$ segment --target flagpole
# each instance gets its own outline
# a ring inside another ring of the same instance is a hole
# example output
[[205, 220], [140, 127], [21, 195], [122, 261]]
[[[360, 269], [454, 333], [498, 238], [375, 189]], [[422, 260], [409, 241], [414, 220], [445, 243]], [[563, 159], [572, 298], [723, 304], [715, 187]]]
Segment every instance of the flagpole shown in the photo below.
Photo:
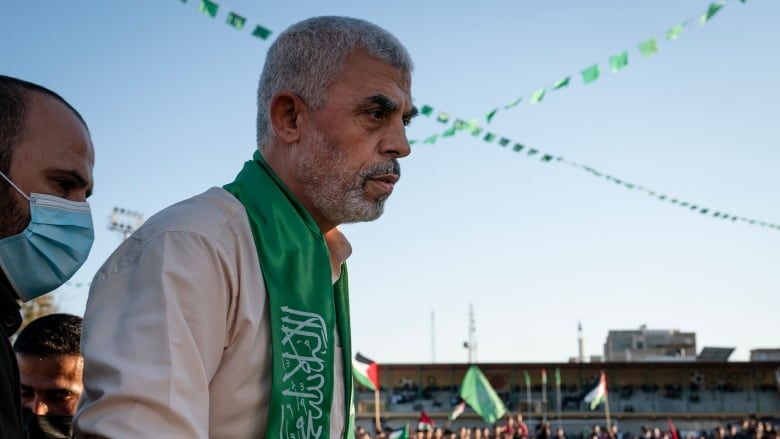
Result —
[[378, 386], [374, 388], [375, 400], [375, 420], [376, 432], [382, 432], [380, 416], [380, 403], [379, 390]]
[[543, 413], [542, 422], [545, 423], [547, 422], [546, 418], [547, 412], [547, 379], [546, 370], [542, 368], [542, 411]]
[[558, 423], [558, 427], [562, 429], [561, 398], [561, 394], [560, 390], [561, 386], [560, 373], [559, 369], [556, 368], [556, 383], [557, 403]]
[[[531, 407], [532, 400], [531, 397], [531, 389], [530, 378], [527, 371], [524, 371], [526, 380], [527, 405], [527, 415], [532, 415], [533, 411]], [[527, 416], [528, 420], [530, 421], [532, 417], [533, 416]]]
[[605, 374], [603, 370], [601, 372], [601, 378], [604, 382], [605, 398], [605, 406], [606, 426], [608, 434], [611, 439], [614, 439], [611, 427], [610, 411], [609, 406], [609, 400], [606, 379]]

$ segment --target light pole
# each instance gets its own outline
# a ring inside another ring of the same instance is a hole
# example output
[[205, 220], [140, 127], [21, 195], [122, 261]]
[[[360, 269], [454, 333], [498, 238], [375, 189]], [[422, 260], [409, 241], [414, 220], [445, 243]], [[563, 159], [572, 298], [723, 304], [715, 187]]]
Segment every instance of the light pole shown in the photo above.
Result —
[[111, 215], [109, 218], [108, 229], [114, 232], [118, 232], [122, 234], [122, 239], [125, 240], [131, 234], [140, 227], [143, 222], [143, 214], [139, 212], [124, 208], [114, 207]]

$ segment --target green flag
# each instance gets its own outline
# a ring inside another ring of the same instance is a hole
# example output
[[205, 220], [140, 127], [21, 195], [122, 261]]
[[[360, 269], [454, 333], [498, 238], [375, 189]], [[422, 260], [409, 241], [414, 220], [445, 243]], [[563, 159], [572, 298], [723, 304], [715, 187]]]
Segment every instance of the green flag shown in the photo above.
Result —
[[227, 19], [227, 23], [235, 29], [239, 30], [243, 29], [247, 19], [233, 12], [230, 12]]
[[500, 108], [496, 108], [489, 112], [486, 117], [487, 123], [490, 123], [492, 119], [499, 109]]
[[270, 30], [259, 25], [257, 25], [254, 30], [252, 34], [252, 35], [261, 39], [265, 40], [270, 36], [272, 32]]
[[218, 4], [212, 1], [208, 0], [201, 0], [199, 7], [199, 11], [213, 18], [217, 15], [218, 8]]
[[594, 64], [594, 65], [587, 68], [581, 71], [582, 78], [585, 84], [588, 84], [598, 79], [599, 77], [599, 69], [598, 64]]
[[423, 105], [420, 110], [420, 113], [425, 116], [429, 116], [432, 114], [433, 110], [433, 109], [431, 106], [427, 105]]
[[460, 396], [475, 412], [479, 414], [486, 423], [491, 424], [499, 420], [506, 414], [507, 410], [503, 402], [490, 384], [487, 379], [476, 365], [472, 365], [467, 371], [462, 383], [460, 391]]
[[666, 39], [669, 40], [676, 40], [679, 36], [679, 35], [685, 27], [685, 23], [681, 23], [677, 25], [668, 30], [666, 34]]
[[449, 137], [453, 136], [456, 132], [456, 130], [455, 126], [453, 126], [449, 128], [442, 133], [442, 137]]
[[508, 109], [512, 108], [516, 106], [522, 101], [522, 97], [519, 97], [505, 105], [504, 108], [504, 109]]
[[701, 16], [700, 21], [701, 24], [705, 24], [707, 22], [726, 4], [721, 1], [711, 3], [707, 11]]
[[449, 121], [450, 117], [450, 115], [449, 114], [444, 112], [440, 112], [437, 117], [437, 121], [441, 123], [446, 123]]
[[434, 144], [436, 141], [438, 137], [438, 134], [435, 134], [427, 138], [422, 142], [425, 144]]
[[628, 65], [628, 54], [626, 50], [621, 53], [610, 57], [610, 64], [612, 72], [614, 73], [624, 68]]
[[640, 52], [643, 56], [648, 57], [653, 55], [658, 52], [657, 38], [652, 38], [642, 42], [638, 45]]
[[483, 140], [489, 143], [495, 140], [496, 139], [496, 135], [493, 133], [489, 132], [484, 136]]
[[555, 371], [555, 385], [560, 387], [561, 381], [560, 371], [559, 368], [556, 368]]
[[553, 90], [557, 90], [561, 88], [566, 87], [568, 86], [570, 81], [570, 77], [566, 77], [566, 78], [559, 80], [554, 83], [553, 82], [552, 88]]
[[535, 104], [541, 102], [544, 97], [546, 90], [545, 88], [540, 88], [542, 89], [537, 90], [532, 94], [531, 99], [531, 104]]
[[[528, 372], [524, 370], [524, 375], [525, 383], [527, 388], [531, 386], [531, 381], [530, 376]], [[517, 149], [517, 151], [518, 151], [523, 148], [519, 148], [521, 149]]]

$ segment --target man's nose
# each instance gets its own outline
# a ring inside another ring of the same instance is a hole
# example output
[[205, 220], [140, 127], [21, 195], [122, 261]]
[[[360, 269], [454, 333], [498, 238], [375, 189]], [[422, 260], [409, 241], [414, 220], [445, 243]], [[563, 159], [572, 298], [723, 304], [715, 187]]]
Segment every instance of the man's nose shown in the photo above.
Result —
[[396, 158], [400, 158], [408, 156], [410, 154], [411, 150], [403, 123], [399, 122], [398, 125], [391, 128], [391, 132], [384, 141], [381, 147], [382, 154], [390, 155]]
[[33, 401], [33, 405], [32, 410], [35, 415], [44, 415], [48, 414], [48, 407], [45, 401], [39, 397], [36, 397]]

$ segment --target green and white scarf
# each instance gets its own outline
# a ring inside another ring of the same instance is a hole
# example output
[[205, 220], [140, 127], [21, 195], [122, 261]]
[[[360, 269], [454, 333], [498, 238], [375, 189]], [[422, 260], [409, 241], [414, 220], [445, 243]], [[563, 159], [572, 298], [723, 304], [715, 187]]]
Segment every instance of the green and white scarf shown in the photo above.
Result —
[[327, 438], [329, 434], [334, 375], [335, 333], [336, 328], [342, 345], [346, 410], [348, 417], [344, 438], [354, 438], [354, 412], [352, 408], [353, 387], [352, 382], [348, 292], [346, 264], [342, 264], [341, 276], [334, 286], [332, 279], [329, 251], [322, 233], [307, 211], [293, 196], [257, 151], [251, 161], [247, 161], [233, 183], [223, 186], [245, 206], [261, 266], [269, 303], [272, 344], [272, 387], [266, 434], [267, 438], [305, 439]]

